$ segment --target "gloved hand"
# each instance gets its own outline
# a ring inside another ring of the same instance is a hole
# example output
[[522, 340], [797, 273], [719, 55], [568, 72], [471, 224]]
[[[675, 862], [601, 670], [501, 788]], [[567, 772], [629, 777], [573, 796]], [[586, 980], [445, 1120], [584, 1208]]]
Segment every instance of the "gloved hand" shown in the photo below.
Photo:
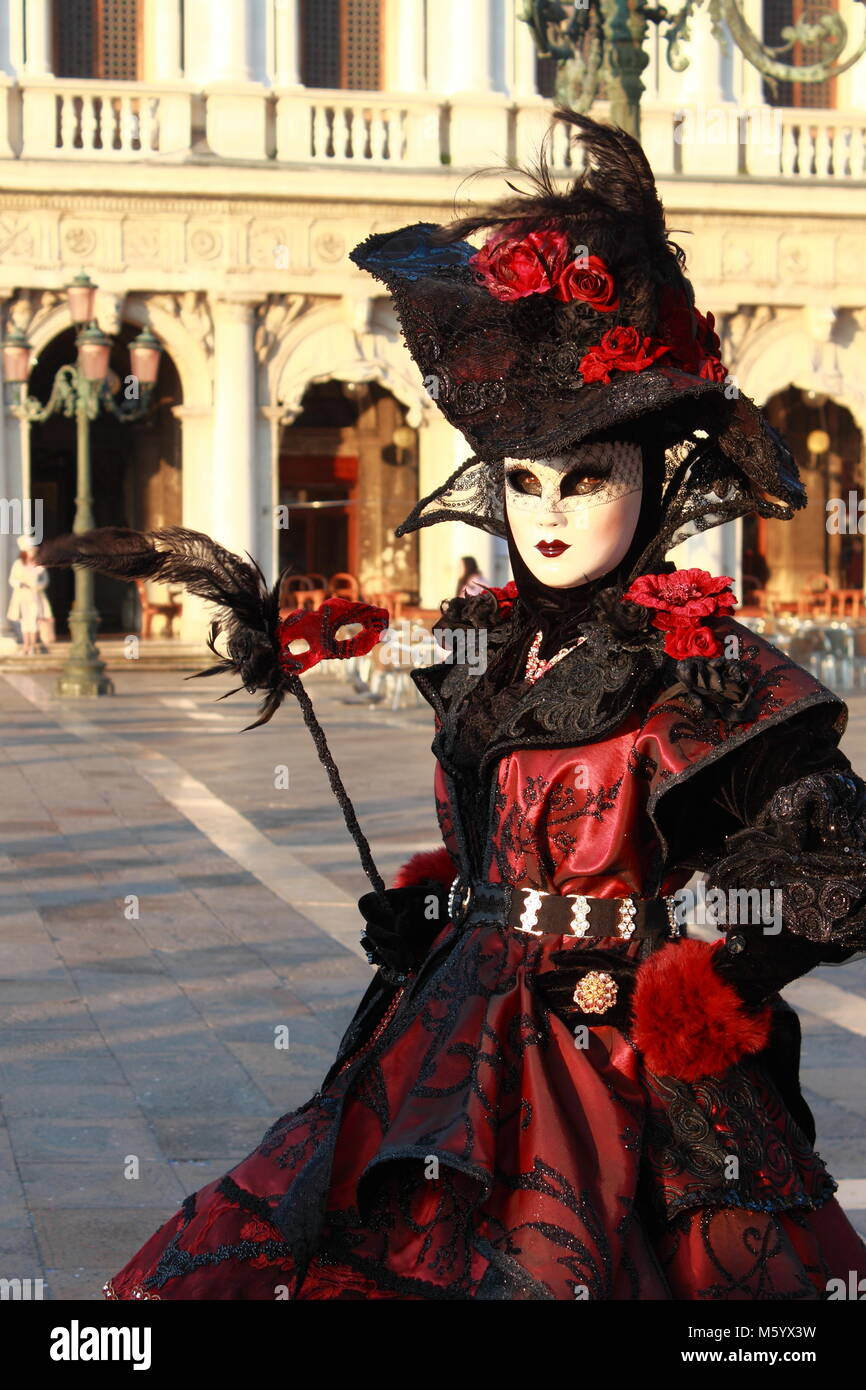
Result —
[[359, 898], [358, 907], [366, 923], [366, 931], [360, 940], [371, 962], [379, 966], [390, 983], [404, 983], [423, 963], [435, 938], [447, 920], [447, 891], [440, 882], [429, 880], [404, 887], [386, 889], [387, 911], [376, 893], [372, 891]]
[[630, 1014], [630, 1005], [639, 961], [613, 948], [593, 949], [581, 945], [568, 947], [552, 953], [547, 960], [557, 968], [537, 973], [533, 978], [533, 985], [547, 1007], [571, 1029], [580, 1024], [591, 1026], [611, 1025], [624, 1030]]
[[720, 947], [714, 958], [714, 967], [719, 977], [734, 987], [745, 1007], [755, 1010], [786, 985], [806, 974], [821, 963], [842, 963], [851, 953], [850, 949], [832, 944], [820, 945], [785, 930], [778, 933], [766, 933], [756, 926], [741, 927], [732, 926], [728, 931], [724, 945]]

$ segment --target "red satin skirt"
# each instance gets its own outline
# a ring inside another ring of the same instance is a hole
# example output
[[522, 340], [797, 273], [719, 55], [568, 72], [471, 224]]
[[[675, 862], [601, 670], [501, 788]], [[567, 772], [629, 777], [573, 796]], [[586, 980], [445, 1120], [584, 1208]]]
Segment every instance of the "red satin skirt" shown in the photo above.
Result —
[[836, 1185], [783, 1104], [760, 1058], [693, 1085], [651, 1075], [628, 1040], [614, 1027], [591, 1028], [578, 1038], [544, 1007], [531, 982], [565, 938], [540, 938], [492, 926], [463, 936], [421, 988], [397, 999], [372, 1038], [343, 1064], [309, 1103], [279, 1119], [252, 1153], [228, 1174], [192, 1195], [105, 1287], [108, 1298], [133, 1299], [755, 1300], [826, 1299], [829, 1280], [866, 1277], [866, 1249], [832, 1195]]

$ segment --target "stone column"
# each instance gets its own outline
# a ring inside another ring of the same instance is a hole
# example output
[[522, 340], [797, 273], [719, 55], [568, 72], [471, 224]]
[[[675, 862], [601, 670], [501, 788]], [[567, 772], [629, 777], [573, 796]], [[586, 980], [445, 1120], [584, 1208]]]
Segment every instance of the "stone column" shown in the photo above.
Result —
[[511, 94], [519, 98], [538, 98], [536, 65], [537, 51], [530, 26], [519, 19], [515, 12], [511, 19], [511, 39], [512, 63]]
[[145, 72], [148, 81], [159, 82], [173, 82], [182, 79], [181, 58], [181, 12], [179, 0], [149, 0], [144, 9]]
[[[485, 573], [490, 579], [493, 560], [488, 548], [488, 541], [493, 541], [482, 531], [456, 521], [419, 529], [419, 583], [421, 607], [437, 608], [442, 598], [454, 595], [458, 576], [460, 556], [474, 554]], [[429, 417], [419, 430], [419, 461], [418, 480], [419, 496], [425, 496], [446, 479], [460, 463], [469, 458], [472, 452], [462, 435], [437, 412]]]
[[211, 76], [210, 27], [208, 22], [209, 0], [185, 0], [184, 9], [184, 72], [187, 80], [199, 86], [203, 86]]
[[40, 514], [33, 505], [30, 495], [30, 426], [12, 414], [5, 404], [5, 385], [0, 362], [0, 496], [8, 505], [3, 519], [6, 524], [0, 527], [0, 651], [14, 648], [11, 625], [5, 617], [10, 597], [8, 577], [12, 564], [18, 555], [17, 535], [30, 528], [32, 523], [38, 523]]
[[15, 17], [8, 4], [0, 7], [0, 158], [13, 158], [15, 154], [10, 141], [10, 132], [13, 127], [13, 113], [12, 106], [15, 75], [20, 66], [20, 54], [16, 51], [20, 45], [20, 36], [14, 32]]
[[[178, 405], [171, 412], [182, 424], [182, 525], [189, 529], [202, 531], [220, 540], [216, 528], [214, 501], [214, 448], [213, 444], [214, 412], [212, 406]], [[182, 641], [204, 646], [212, 617], [212, 610], [200, 599], [185, 592], [179, 629]]]
[[[732, 80], [734, 95], [741, 106], [753, 107], [764, 105], [763, 86], [763, 78], [759, 70], [746, 60], [740, 50], [731, 43], [731, 54]], [[756, 34], [761, 34], [763, 19], [763, 0], [742, 0], [740, 7], [748, 24]], [[850, 71], [854, 74], [863, 74], [863, 65], [862, 60]], [[844, 108], [848, 103], [840, 100], [840, 105]]]
[[551, 103], [538, 94], [536, 63], [537, 53], [531, 30], [514, 11], [510, 18], [510, 94], [516, 105], [514, 143], [518, 162], [524, 166], [536, 161], [544, 138], [551, 124]]
[[258, 540], [259, 552], [256, 557], [262, 569], [271, 582], [275, 581], [279, 568], [279, 545], [280, 533], [277, 528], [277, 510], [279, 502], [279, 453], [282, 428], [292, 417], [281, 404], [263, 406], [258, 413], [258, 455], [261, 462], [267, 461], [269, 471], [266, 479], [261, 473], [258, 493], [260, 522]]
[[210, 80], [235, 83], [244, 83], [252, 80], [252, 16], [250, 10], [251, 0], [220, 0], [218, 21], [212, 9], [210, 31], [211, 45]]
[[504, 94], [492, 91], [492, 50], [489, 6], [486, 2], [469, 8], [463, 0], [441, 0], [437, 5], [428, 7], [428, 84], [431, 90], [450, 96], [450, 162], [453, 167], [474, 169], [505, 162], [508, 146], [508, 101]]
[[12, 56], [13, 39], [12, 34], [12, 17], [9, 4], [0, 7], [0, 80], [5, 76], [14, 75], [16, 69]]
[[431, 86], [442, 92], [478, 93], [491, 91], [491, 30], [488, 0], [470, 7], [462, 0], [440, 0], [428, 9], [428, 50], [431, 66]]
[[299, 0], [274, 0], [274, 84], [279, 90], [301, 86], [300, 57]]
[[310, 140], [309, 126], [311, 106], [304, 95], [300, 64], [300, 0], [274, 0], [274, 85], [277, 91], [276, 110], [276, 152], [278, 161], [309, 160]]
[[53, 71], [52, 52], [52, 23], [51, 0], [26, 0], [25, 11], [25, 31], [26, 53], [25, 71], [28, 76], [51, 76]]
[[424, 25], [424, 8], [414, 0], [391, 0], [386, 9], [387, 28], [385, 38], [385, 90], [404, 93], [421, 92], [426, 88], [425, 55], [426, 49]]
[[737, 105], [732, 99], [723, 66], [723, 54], [719, 43], [712, 33], [712, 21], [708, 8], [696, 9], [690, 21], [691, 39], [688, 45], [690, 64], [680, 79], [678, 103], [686, 118], [676, 133], [682, 148], [682, 173], [712, 178], [720, 176], [736, 176], [739, 166], [739, 129]]
[[214, 539], [240, 554], [248, 552], [255, 557], [258, 548], [256, 429], [256, 382], [254, 336], [256, 295], [217, 296], [213, 303], [214, 335], [214, 420], [212, 494]]
[[226, 159], [264, 159], [267, 155], [267, 98], [265, 86], [254, 80], [252, 14], [253, 0], [221, 0], [218, 24], [210, 17], [211, 50], [205, 89], [207, 101], [207, 140], [213, 153]]
[[[8, 644], [7, 640], [11, 635], [11, 628], [6, 615], [9, 599], [8, 574], [14, 559], [10, 548], [15, 541], [10, 523], [0, 527], [0, 651]], [[0, 499], [4, 499], [8, 507], [15, 495], [9, 475], [7, 438], [7, 419], [12, 419], [7, 413], [5, 402], [6, 387], [3, 372], [2, 354], [0, 354]], [[0, 299], [0, 323], [5, 323], [5, 296]]]

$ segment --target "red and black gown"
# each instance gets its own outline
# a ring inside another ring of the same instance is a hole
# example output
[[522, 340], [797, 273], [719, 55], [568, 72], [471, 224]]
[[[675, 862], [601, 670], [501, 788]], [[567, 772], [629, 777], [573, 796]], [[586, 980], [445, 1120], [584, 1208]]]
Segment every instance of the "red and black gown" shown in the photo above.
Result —
[[[537, 987], [557, 951], [607, 951], [629, 959], [645, 949], [639, 941], [526, 934], [497, 922], [461, 929], [444, 923], [421, 970], [405, 987], [390, 985], [377, 972], [319, 1091], [302, 1108], [278, 1118], [253, 1152], [223, 1177], [190, 1196], [106, 1287], [108, 1298], [149, 1299], [814, 1300], [827, 1297], [828, 1279], [866, 1275], [866, 1249], [834, 1198], [836, 1185], [814, 1147], [811, 1117], [798, 1090], [796, 1016], [777, 998], [773, 1046], [693, 1082], [653, 1073], [625, 1031], [611, 1025], [593, 1026], [583, 1047]], [[862, 787], [835, 746], [845, 714], [837, 698], [762, 640], [731, 624], [741, 636], [755, 681], [756, 712], [744, 723], [699, 714], [681, 691], [631, 698], [603, 736], [570, 747], [562, 730], [580, 726], [580, 708], [567, 700], [569, 657], [539, 680], [524, 700], [547, 700], [529, 746], [519, 745], [520, 708], [492, 753], [487, 818], [475, 840], [484, 858], [470, 867], [488, 881], [603, 898], [668, 895], [725, 853], [727, 836], [748, 834], [772, 795], [812, 776], [810, 807], [833, 795], [833, 778]], [[802, 816], [790, 820], [806, 864], [784, 933], [826, 939], [862, 911], [845, 872], [864, 855], [866, 820], [849, 817], [832, 849], [813, 846]], [[452, 673], [433, 667], [418, 680], [437, 715], [436, 804], [451, 872], [466, 869], [471, 850], [466, 804], [441, 735], [459, 701]]]

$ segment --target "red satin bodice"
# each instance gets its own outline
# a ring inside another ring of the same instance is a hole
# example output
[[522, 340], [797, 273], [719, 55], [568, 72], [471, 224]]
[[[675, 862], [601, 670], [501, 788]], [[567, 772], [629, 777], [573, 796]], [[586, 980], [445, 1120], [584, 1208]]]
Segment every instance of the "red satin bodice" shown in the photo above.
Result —
[[[486, 848], [485, 877], [491, 881], [565, 894], [580, 893], [594, 897], [652, 896], [660, 847], [646, 806], [661, 751], [654, 742], [655, 759], [645, 752], [641, 721], [636, 711], [613, 735], [594, 744], [570, 749], [519, 749], [504, 755], [495, 768], [496, 786]], [[448, 780], [437, 762], [434, 785], [440, 826], [447, 848], [457, 857]], [[672, 892], [689, 880], [688, 872], [669, 875], [663, 880], [662, 892]]]

